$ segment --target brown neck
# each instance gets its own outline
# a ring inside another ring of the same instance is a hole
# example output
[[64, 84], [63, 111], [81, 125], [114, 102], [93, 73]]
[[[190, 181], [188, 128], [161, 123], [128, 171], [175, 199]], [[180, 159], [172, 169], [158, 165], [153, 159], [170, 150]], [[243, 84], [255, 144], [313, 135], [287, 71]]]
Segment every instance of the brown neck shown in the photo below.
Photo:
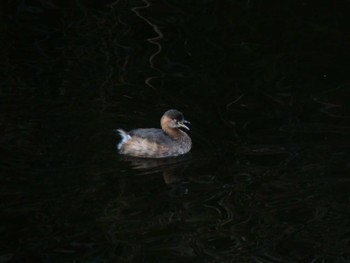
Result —
[[165, 127], [167, 128], [163, 128], [163, 131], [170, 136], [174, 138], [178, 138], [181, 134], [182, 131], [180, 129], [176, 128]]
[[170, 127], [171, 119], [166, 116], [163, 116], [161, 119], [161, 127], [164, 132], [170, 136], [174, 138], [176, 138], [180, 136], [182, 132], [180, 129], [176, 128], [172, 128]]

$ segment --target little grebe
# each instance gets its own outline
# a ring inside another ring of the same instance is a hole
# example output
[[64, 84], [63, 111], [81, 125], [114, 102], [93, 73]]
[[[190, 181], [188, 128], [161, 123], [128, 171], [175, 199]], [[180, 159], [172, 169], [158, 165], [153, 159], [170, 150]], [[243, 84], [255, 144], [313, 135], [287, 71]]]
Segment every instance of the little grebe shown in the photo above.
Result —
[[122, 138], [121, 142], [117, 146], [120, 154], [122, 154], [136, 157], [149, 158], [159, 158], [176, 156], [184, 154], [190, 151], [192, 143], [191, 138], [183, 131], [179, 129], [180, 127], [190, 129], [184, 124], [189, 122], [185, 120], [183, 114], [176, 110], [172, 109], [165, 112], [161, 118], [160, 123], [162, 129], [151, 128], [143, 129], [136, 129], [129, 132], [119, 129], [118, 131]]

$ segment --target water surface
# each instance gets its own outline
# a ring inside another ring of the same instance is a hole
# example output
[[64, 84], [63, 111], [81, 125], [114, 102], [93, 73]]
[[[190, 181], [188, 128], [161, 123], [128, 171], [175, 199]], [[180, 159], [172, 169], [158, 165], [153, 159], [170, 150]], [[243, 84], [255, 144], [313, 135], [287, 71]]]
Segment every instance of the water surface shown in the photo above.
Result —
[[[3, 29], [4, 34], [0, 107], [1, 151], [1, 237], [0, 262], [201, 262], [350, 262], [349, 135], [350, 131], [348, 98], [349, 80], [348, 17], [344, 11], [349, 4], [344, 1], [323, 6], [289, 1], [269, 6], [255, 1], [197, 1], [185, 3], [178, 1], [143, 1], [74, 2], [65, 4], [23, 1], [8, 4]], [[191, 153], [182, 157], [159, 160], [146, 160], [120, 157], [116, 151], [117, 136], [115, 128], [158, 127], [160, 116], [169, 108], [180, 109], [191, 123], [190, 135], [194, 143]]]

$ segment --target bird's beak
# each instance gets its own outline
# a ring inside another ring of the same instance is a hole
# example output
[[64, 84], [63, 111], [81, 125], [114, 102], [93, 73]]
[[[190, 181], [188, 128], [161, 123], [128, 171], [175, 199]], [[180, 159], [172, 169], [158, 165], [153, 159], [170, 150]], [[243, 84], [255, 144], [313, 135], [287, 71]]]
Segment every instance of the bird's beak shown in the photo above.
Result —
[[190, 130], [188, 126], [185, 125], [186, 122], [186, 124], [190, 124], [190, 122], [185, 120], [184, 120], [183, 121], [178, 123], [179, 127], [182, 127], [188, 130]]

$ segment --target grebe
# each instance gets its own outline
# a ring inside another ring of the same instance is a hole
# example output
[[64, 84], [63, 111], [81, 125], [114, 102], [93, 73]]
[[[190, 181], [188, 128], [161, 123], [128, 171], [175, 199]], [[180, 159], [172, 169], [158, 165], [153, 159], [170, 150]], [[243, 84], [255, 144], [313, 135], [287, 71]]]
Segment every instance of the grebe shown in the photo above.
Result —
[[172, 109], [165, 112], [161, 118], [160, 122], [161, 126], [161, 129], [152, 128], [140, 129], [135, 129], [128, 132], [121, 129], [117, 129], [122, 138], [117, 147], [120, 154], [145, 158], [160, 158], [178, 156], [186, 153], [190, 151], [192, 144], [191, 138], [183, 131], [178, 128], [190, 129], [185, 125], [190, 122], [185, 120], [183, 114], [177, 110]]

